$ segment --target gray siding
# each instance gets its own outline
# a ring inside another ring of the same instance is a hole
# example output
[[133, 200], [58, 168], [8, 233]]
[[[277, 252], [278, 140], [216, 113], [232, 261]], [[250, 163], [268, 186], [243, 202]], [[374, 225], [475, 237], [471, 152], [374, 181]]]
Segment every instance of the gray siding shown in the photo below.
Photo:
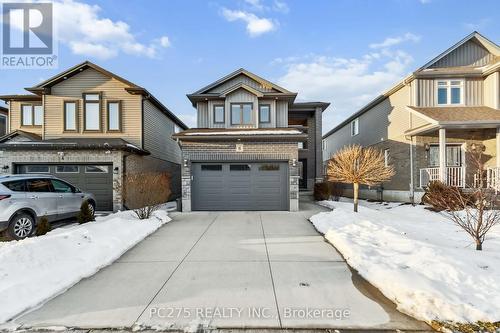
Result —
[[285, 101], [277, 101], [276, 104], [276, 127], [288, 127], [288, 103]]
[[179, 164], [181, 163], [181, 150], [177, 143], [172, 137], [174, 133], [174, 122], [149, 101], [148, 100], [144, 100], [144, 148], [151, 152], [151, 156], [168, 161]]
[[197, 127], [200, 128], [208, 128], [209, 126], [208, 113], [208, 102], [198, 102], [197, 105]]
[[446, 67], [467, 66], [474, 66], [476, 67], [483, 66], [489, 63], [494, 57], [491, 53], [482, 46], [472, 40], [470, 40], [449, 54], [430, 66], [430, 68], [442, 68]]
[[262, 92], [271, 92], [276, 91], [270, 87], [268, 87], [264, 84], [258, 82], [245, 75], [241, 74], [228, 81], [225, 82], [220, 85], [215, 87], [208, 91], [210, 93], [220, 93], [240, 83], [242, 83], [254, 88]]
[[[437, 106], [436, 95], [436, 81], [439, 79], [418, 79], [418, 91], [417, 106], [424, 107], [430, 107]], [[470, 106], [474, 106], [483, 105], [483, 79], [467, 78], [466, 77], [464, 85], [464, 99], [465, 105]]]

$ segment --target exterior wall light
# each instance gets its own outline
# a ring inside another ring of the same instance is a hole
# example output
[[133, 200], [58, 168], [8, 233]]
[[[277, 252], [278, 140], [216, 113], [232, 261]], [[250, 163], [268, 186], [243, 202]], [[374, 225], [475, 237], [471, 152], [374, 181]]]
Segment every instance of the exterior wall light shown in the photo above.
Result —
[[186, 167], [188, 166], [188, 161], [189, 160], [185, 159], [183, 161], [183, 166]]
[[117, 166], [113, 168], [113, 172], [114, 174], [118, 174], [119, 172], [119, 167]]
[[297, 166], [297, 159], [293, 158], [295, 159], [292, 159], [292, 166], [295, 167]]
[[58, 155], [61, 160], [64, 160], [65, 153], [63, 152], [57, 152]]

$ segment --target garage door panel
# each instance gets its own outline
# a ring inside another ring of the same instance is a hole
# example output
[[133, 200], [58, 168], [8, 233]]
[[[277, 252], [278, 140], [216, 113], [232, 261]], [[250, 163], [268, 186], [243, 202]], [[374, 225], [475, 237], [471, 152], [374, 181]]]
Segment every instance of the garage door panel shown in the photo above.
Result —
[[192, 188], [192, 210], [288, 210], [288, 164], [284, 162], [261, 163], [251, 162], [224, 163], [212, 162], [207, 163], [197, 162], [192, 164], [192, 173], [193, 177]]

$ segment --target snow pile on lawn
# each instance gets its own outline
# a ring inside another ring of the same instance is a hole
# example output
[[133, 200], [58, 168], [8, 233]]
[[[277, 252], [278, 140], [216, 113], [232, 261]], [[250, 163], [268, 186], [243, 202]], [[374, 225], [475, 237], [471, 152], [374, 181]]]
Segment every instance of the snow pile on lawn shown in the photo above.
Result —
[[476, 251], [474, 242], [469, 236], [441, 214], [429, 211], [422, 206], [360, 202], [359, 213], [354, 213], [352, 203], [327, 201], [319, 203], [334, 210], [317, 214], [310, 219], [316, 227], [342, 254], [350, 265], [387, 297], [397, 304], [399, 310], [427, 322], [434, 320], [464, 322], [486, 321], [493, 322], [500, 321], [500, 228], [492, 229], [485, 243], [483, 251]]
[[0, 243], [0, 323], [3, 323], [24, 311], [34, 307], [63, 292], [84, 278], [91, 276], [120, 257], [124, 253], [164, 224], [170, 221], [166, 211], [160, 210], [154, 212], [150, 219], [138, 220], [132, 211], [121, 212], [104, 217], [97, 217], [96, 221], [81, 225], [74, 225], [54, 230], [44, 236], [31, 238], [19, 241]]

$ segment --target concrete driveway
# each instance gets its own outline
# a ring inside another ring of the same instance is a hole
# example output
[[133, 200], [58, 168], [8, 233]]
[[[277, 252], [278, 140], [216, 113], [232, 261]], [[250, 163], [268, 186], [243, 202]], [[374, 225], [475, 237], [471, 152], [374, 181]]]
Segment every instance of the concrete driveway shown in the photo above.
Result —
[[17, 318], [14, 322], [33, 328], [60, 326], [79, 328], [129, 328], [141, 326], [159, 329], [236, 328], [322, 328], [381, 329], [413, 331], [429, 330], [427, 326], [402, 314], [376, 290], [351, 271], [338, 252], [319, 235], [308, 221], [308, 217], [322, 209], [313, 203], [301, 203], [301, 211], [296, 213], [282, 212], [198, 212], [186, 214], [172, 213], [173, 221], [160, 229], [126, 254], [115, 263], [92, 277], [81, 282], [36, 310]]

